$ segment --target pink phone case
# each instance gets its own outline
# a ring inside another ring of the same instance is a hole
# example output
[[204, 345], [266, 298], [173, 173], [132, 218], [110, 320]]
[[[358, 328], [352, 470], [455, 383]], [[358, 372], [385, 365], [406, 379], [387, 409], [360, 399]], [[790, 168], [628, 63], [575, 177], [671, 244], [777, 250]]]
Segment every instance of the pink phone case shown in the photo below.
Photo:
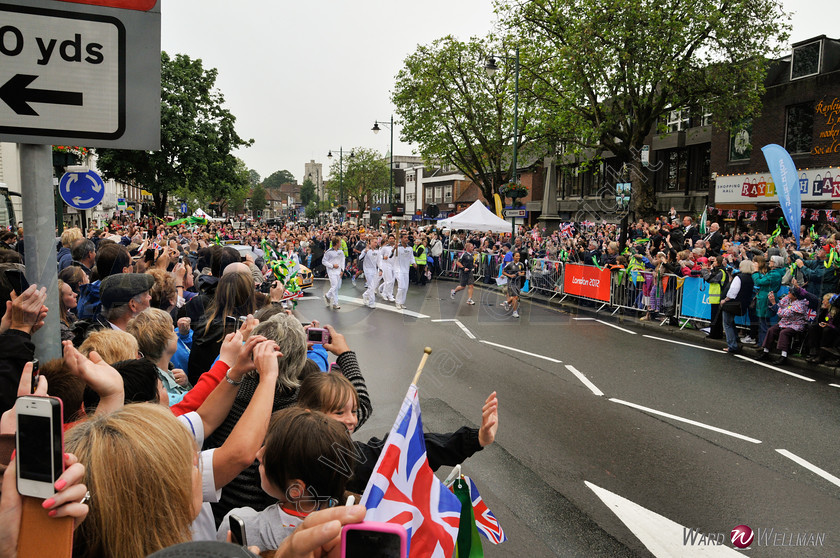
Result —
[[407, 534], [406, 530], [403, 526], [389, 523], [365, 521], [364, 522], [355, 524], [345, 525], [342, 530], [341, 541], [341, 558], [357, 558], [361, 556], [370, 557], [384, 557], [390, 558], [394, 555], [378, 554], [377, 551], [383, 552], [383, 548], [371, 548], [365, 549], [365, 554], [347, 556], [347, 537], [348, 531], [365, 531], [375, 533], [381, 533], [398, 537], [400, 549], [398, 557], [403, 558], [407, 558]]

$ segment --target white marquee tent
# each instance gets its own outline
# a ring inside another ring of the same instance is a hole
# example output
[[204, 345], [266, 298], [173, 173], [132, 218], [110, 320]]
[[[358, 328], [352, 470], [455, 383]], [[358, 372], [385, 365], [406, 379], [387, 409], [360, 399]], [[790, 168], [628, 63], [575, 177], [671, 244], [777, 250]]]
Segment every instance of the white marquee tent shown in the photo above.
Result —
[[447, 227], [454, 230], [466, 230], [489, 231], [499, 233], [510, 233], [512, 229], [512, 224], [500, 218], [485, 207], [480, 200], [476, 200], [470, 207], [458, 214], [452, 217], [438, 221], [437, 225], [440, 227]]

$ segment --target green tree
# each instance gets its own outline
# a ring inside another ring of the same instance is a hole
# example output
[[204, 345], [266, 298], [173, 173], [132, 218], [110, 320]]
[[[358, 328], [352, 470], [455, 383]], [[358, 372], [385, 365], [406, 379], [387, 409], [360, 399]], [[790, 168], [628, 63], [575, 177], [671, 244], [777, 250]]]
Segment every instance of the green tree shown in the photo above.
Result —
[[728, 128], [733, 120], [754, 114], [760, 107], [768, 56], [775, 56], [787, 38], [787, 27], [779, 0], [661, 0], [656, 2], [615, 0], [495, 0], [503, 27], [521, 43], [523, 94], [539, 105], [538, 121], [543, 133], [561, 140], [568, 151], [589, 156], [607, 149], [630, 167], [636, 211], [648, 215], [656, 206], [652, 184], [640, 169], [638, 155], [646, 137], [669, 111], [690, 108], [693, 114], [713, 113], [716, 124]]
[[267, 204], [265, 188], [260, 183], [251, 190], [250, 206], [253, 215], [256, 216], [258, 212], [262, 212], [265, 208]]
[[527, 149], [536, 139], [530, 131], [532, 118], [529, 104], [520, 98], [518, 137], [513, 137], [515, 69], [513, 61], [498, 63], [498, 71], [491, 77], [487, 75], [484, 65], [488, 56], [508, 54], [509, 50], [491, 37], [483, 39], [475, 38], [462, 42], [448, 36], [422, 46], [404, 60], [405, 67], [398, 73], [393, 98], [402, 125], [401, 140], [418, 144], [422, 155], [427, 161], [443, 164], [452, 164], [481, 188], [488, 202], [501, 185], [511, 180], [513, 142], [516, 141], [523, 156], [528, 156]]
[[311, 220], [316, 218], [319, 212], [318, 203], [314, 200], [305, 205], [305, 214], [306, 218]]
[[259, 173], [255, 170], [253, 169], [249, 169], [249, 182], [252, 187], [255, 186], [261, 182], [261, 178]]
[[300, 190], [300, 195], [301, 201], [304, 206], [308, 206], [311, 202], [317, 200], [317, 194], [315, 186], [311, 179], [307, 178], [303, 183]]
[[280, 170], [273, 173], [263, 181], [263, 186], [266, 188], [279, 188], [282, 184], [289, 183], [296, 183], [295, 177], [287, 170]]
[[224, 97], [215, 87], [217, 69], [204, 69], [201, 59], [194, 60], [179, 54], [172, 60], [166, 52], [161, 52], [161, 149], [153, 152], [149, 151], [97, 149], [98, 159], [97, 165], [106, 177], [142, 187], [152, 193], [156, 214], [161, 217], [165, 214], [168, 198], [173, 192], [207, 191], [212, 199], [223, 199], [242, 184], [242, 175], [238, 172], [236, 159], [231, 152], [236, 149], [254, 143], [240, 137], [235, 130], [235, 116], [223, 107]]
[[360, 213], [366, 210], [376, 194], [383, 193], [388, 190], [389, 178], [389, 170], [388, 163], [380, 153], [374, 150], [365, 148], [355, 148], [353, 157], [344, 157], [343, 181], [340, 177], [339, 160], [334, 160], [330, 167], [331, 179], [327, 185], [327, 190], [336, 199], [351, 199], [357, 202]]
[[233, 171], [230, 175], [231, 182], [218, 182], [213, 190], [204, 189], [218, 207], [220, 213], [232, 214], [240, 211], [242, 207], [250, 189], [249, 184], [249, 177], [250, 171], [242, 159], [235, 157], [235, 165]]

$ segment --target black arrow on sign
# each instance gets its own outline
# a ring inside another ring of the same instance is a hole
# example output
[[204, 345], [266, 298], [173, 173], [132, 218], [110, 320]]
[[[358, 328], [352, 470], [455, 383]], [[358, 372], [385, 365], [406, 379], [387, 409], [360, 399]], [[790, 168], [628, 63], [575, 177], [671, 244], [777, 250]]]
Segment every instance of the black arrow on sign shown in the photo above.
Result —
[[28, 103], [39, 103], [83, 106], [83, 93], [27, 88], [31, 83], [40, 76], [17, 74], [0, 87], [0, 99], [19, 115], [39, 116], [37, 112]]

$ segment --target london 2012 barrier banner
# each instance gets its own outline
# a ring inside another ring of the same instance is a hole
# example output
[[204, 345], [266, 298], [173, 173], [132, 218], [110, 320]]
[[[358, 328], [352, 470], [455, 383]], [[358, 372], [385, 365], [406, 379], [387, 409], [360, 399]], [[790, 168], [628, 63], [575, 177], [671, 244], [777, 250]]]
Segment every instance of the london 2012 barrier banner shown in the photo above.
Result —
[[610, 269], [600, 269], [596, 267], [576, 264], [568, 264], [565, 266], [564, 279], [564, 293], [566, 294], [588, 298], [606, 302], [610, 302]]

